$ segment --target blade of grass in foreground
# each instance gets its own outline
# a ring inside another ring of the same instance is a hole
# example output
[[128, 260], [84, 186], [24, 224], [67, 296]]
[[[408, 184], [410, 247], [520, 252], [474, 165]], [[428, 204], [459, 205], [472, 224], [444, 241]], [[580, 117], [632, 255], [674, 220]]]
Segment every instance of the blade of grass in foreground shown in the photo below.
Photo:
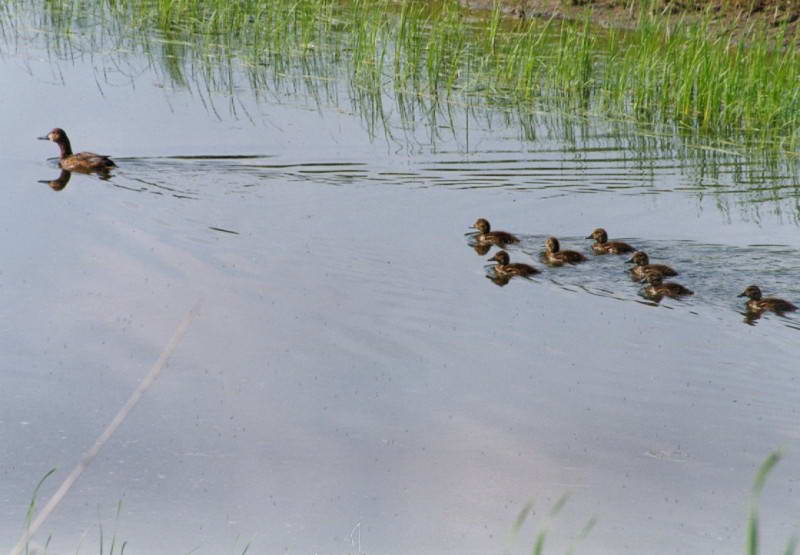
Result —
[[[758, 555], [760, 542], [759, 529], [758, 504], [760, 496], [766, 483], [767, 478], [776, 465], [781, 460], [782, 454], [779, 450], [770, 454], [767, 458], [761, 465], [758, 471], [753, 485], [751, 497], [751, 506], [748, 520], [746, 546], [746, 551], [748, 555]], [[797, 544], [797, 537], [792, 537], [789, 542], [783, 555], [794, 555]]]

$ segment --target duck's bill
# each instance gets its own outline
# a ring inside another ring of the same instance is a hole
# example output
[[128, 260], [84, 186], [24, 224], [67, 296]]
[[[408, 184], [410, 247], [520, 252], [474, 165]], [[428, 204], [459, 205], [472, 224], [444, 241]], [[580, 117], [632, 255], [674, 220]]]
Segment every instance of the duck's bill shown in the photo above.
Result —
[[624, 262], [629, 263], [634, 263], [634, 262], [633, 258], [627, 260]]
[[736, 296], [739, 297], [744, 297], [747, 295], [744, 292], [738, 295]]
[[594, 236], [590, 235], [586, 237], [584, 238], [586, 239], [593, 239], [593, 237]]
[[41, 136], [36, 138], [39, 140], [49, 140], [49, 137], [47, 136]]

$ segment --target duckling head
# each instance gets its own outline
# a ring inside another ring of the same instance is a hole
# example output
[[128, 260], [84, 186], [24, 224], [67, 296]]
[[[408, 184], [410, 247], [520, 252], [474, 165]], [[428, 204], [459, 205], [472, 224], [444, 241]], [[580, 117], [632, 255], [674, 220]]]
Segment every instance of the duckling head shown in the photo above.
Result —
[[491, 228], [490, 224], [487, 220], [483, 218], [479, 218], [471, 227], [477, 229], [480, 233], [484, 234], [489, 232]]
[[762, 297], [762, 293], [759, 287], [755, 285], [749, 285], [740, 295], [739, 293], [738, 297], [747, 297], [754, 300], [760, 300]]
[[545, 242], [545, 246], [547, 251], [551, 253], [557, 253], [560, 249], [560, 245], [558, 239], [554, 237], [549, 237]]
[[637, 266], [643, 266], [649, 264], [649, 257], [644, 251], [638, 251], [633, 254], [632, 258], [627, 261], [628, 263], [632, 263]]
[[510, 258], [507, 252], [502, 250], [496, 253], [493, 257], [488, 259], [488, 261], [492, 261], [496, 262], [501, 265], [506, 265], [510, 263]]
[[590, 235], [585, 238], [588, 239], [593, 239], [599, 243], [606, 243], [608, 240], [607, 232], [602, 228], [596, 228]]

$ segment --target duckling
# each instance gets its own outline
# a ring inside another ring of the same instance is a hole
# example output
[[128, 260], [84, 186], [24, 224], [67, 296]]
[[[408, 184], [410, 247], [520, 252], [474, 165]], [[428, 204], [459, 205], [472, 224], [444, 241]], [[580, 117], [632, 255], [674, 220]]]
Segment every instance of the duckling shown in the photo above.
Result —
[[585, 261], [586, 257], [580, 253], [571, 250], [561, 251], [558, 239], [554, 237], [549, 237], [545, 243], [546, 250], [542, 256], [544, 262], [553, 266], [560, 266], [565, 263], [576, 264]]
[[797, 310], [797, 306], [785, 300], [777, 298], [762, 298], [762, 293], [759, 287], [755, 285], [750, 285], [737, 297], [748, 297], [749, 299], [746, 304], [747, 311], [754, 313], [762, 313], [765, 311], [771, 311], [780, 314]]
[[673, 282], [663, 282], [663, 276], [658, 273], [647, 273], [644, 279], [650, 284], [643, 289], [644, 296], [658, 302], [665, 296], [672, 298], [679, 298], [683, 296], [693, 295], [694, 292], [680, 284]]
[[478, 230], [478, 232], [474, 237], [475, 243], [482, 244], [496, 245], [502, 247], [508, 244], [518, 243], [520, 239], [510, 233], [502, 231], [491, 231], [490, 223], [486, 219], [480, 218], [470, 227]]
[[631, 278], [635, 281], [641, 281], [645, 278], [647, 274], [659, 274], [663, 277], [680, 275], [675, 270], [668, 266], [661, 264], [650, 264], [648, 255], [642, 251], [637, 251], [627, 262], [636, 265], [630, 270]]
[[595, 243], [592, 245], [592, 249], [595, 254], [621, 254], [635, 251], [635, 249], [628, 244], [620, 241], [613, 241], [609, 242], [607, 232], [602, 228], [596, 228], [590, 235], [585, 238], [588, 239], [595, 239]]
[[117, 166], [108, 156], [87, 152], [72, 153], [71, 144], [65, 132], [59, 128], [55, 128], [45, 136], [37, 138], [40, 140], [49, 140], [54, 142], [60, 147], [60, 157], [59, 164], [62, 169], [70, 171], [76, 171], [86, 173], [97, 172], [106, 173], [113, 167]]
[[522, 263], [510, 263], [510, 257], [506, 251], [501, 250], [487, 260], [497, 262], [493, 269], [496, 275], [516, 276], [527, 277], [539, 273], [539, 270], [532, 266]]

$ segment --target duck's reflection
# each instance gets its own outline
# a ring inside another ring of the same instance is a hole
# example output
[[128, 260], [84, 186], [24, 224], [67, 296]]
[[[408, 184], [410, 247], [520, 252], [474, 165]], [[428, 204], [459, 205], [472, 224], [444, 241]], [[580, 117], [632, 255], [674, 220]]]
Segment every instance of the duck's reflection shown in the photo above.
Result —
[[487, 274], [485, 277], [491, 281], [496, 285], [502, 287], [508, 284], [512, 276], [505, 274], [497, 274], [493, 272], [491, 274]]
[[[70, 181], [73, 171], [69, 171], [62, 169], [60, 174], [55, 180], [40, 180], [37, 182], [46, 184], [55, 191], [60, 191], [64, 189]], [[85, 171], [77, 170], [74, 172], [90, 175], [97, 175], [102, 181], [108, 181], [112, 176], [111, 172], [107, 169], [102, 169], [98, 170]]]
[[474, 243], [472, 244], [468, 245], [472, 247], [479, 256], [483, 256], [488, 253], [492, 246], [492, 245], [488, 244]]
[[763, 316], [763, 312], [747, 310], [739, 313], [743, 315], [743, 323], [751, 326], [755, 326], [760, 318]]
[[40, 180], [37, 182], [46, 184], [55, 191], [60, 191], [64, 189], [67, 185], [70, 180], [72, 172], [66, 170], [62, 170], [60, 174], [56, 179], [52, 180]]

